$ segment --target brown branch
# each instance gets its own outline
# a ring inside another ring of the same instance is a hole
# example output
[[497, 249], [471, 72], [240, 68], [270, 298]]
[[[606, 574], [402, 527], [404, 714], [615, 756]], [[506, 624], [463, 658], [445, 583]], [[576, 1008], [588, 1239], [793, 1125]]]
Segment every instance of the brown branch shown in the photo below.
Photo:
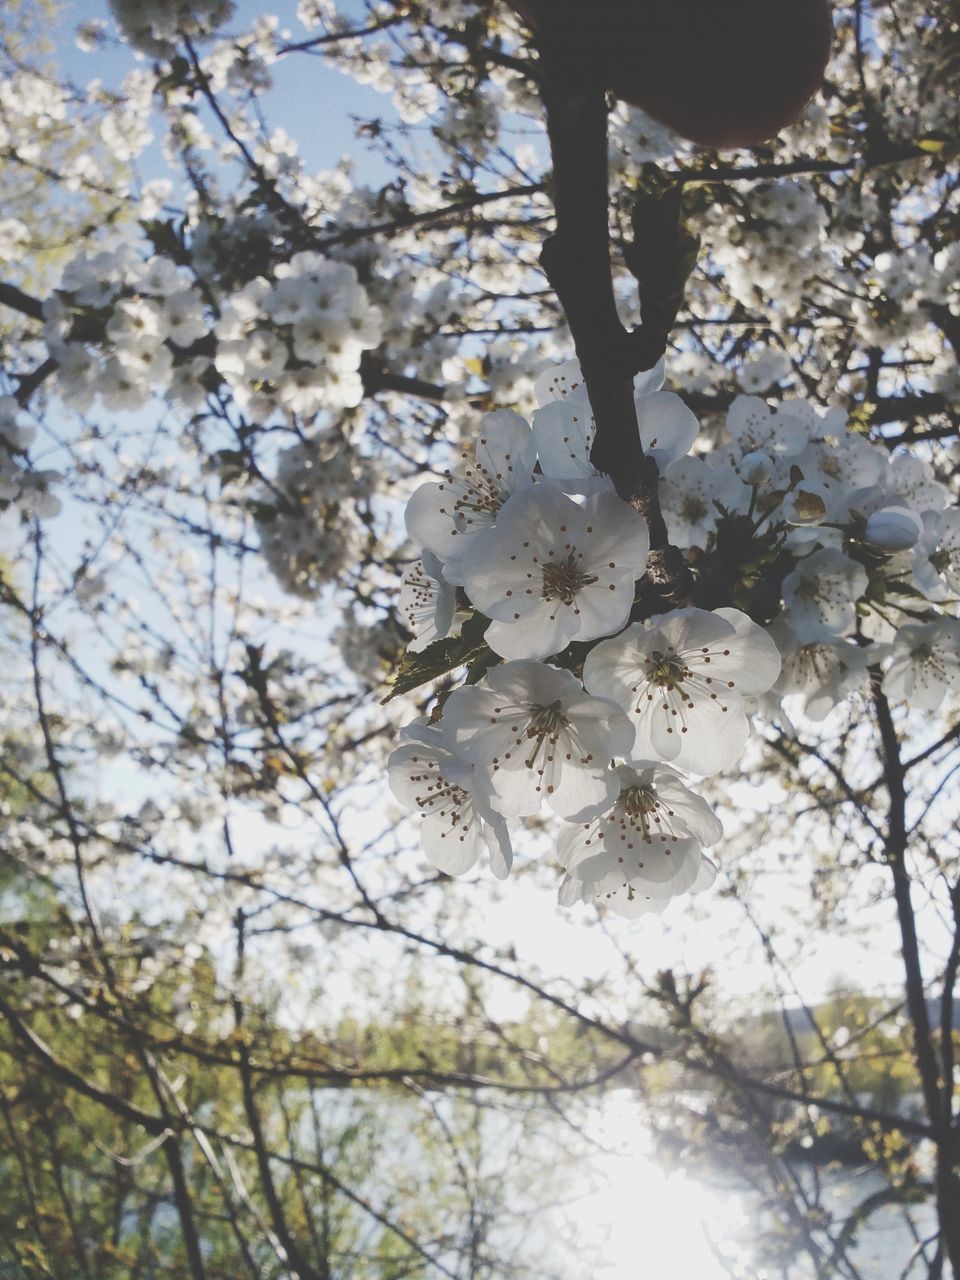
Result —
[[552, 157], [556, 231], [543, 243], [540, 262], [563, 307], [582, 370], [596, 426], [591, 458], [596, 468], [610, 476], [619, 495], [643, 515], [650, 530], [651, 554], [646, 578], [653, 589], [647, 612], [686, 600], [690, 575], [682, 554], [670, 545], [660, 506], [658, 466], [643, 452], [638, 430], [633, 383], [637, 372], [653, 366], [665, 350], [667, 333], [649, 323], [629, 333], [620, 322], [612, 283], [609, 246], [607, 108], [605, 93], [591, 58], [581, 58], [570, 39], [570, 23], [577, 21], [577, 7], [559, 2], [540, 31], [541, 85]]
[[[942, 394], [935, 392], [927, 392], [907, 395], [887, 397], [874, 402], [869, 415], [869, 426], [879, 426], [900, 422], [906, 422], [950, 411], [952, 406]], [[694, 413], [705, 415], [725, 412], [739, 393], [722, 391], [714, 393], [689, 392], [683, 393], [683, 399]], [[957, 425], [951, 425], [942, 435], [957, 434]], [[906, 438], [919, 439], [918, 435], [911, 432]]]
[[43, 303], [38, 299], [26, 293], [16, 286], [0, 281], [0, 303], [27, 316], [40, 322], [44, 321]]
[[174, 1130], [163, 1117], [146, 1112], [87, 1080], [57, 1058], [47, 1044], [26, 1025], [13, 1008], [0, 997], [0, 1013], [17, 1039], [26, 1046], [32, 1056], [40, 1062], [49, 1074], [70, 1089], [98, 1103], [124, 1119], [142, 1127], [151, 1134], [160, 1135]]
[[239, 991], [243, 976], [245, 933], [245, 917], [241, 908], [236, 915], [237, 952], [236, 991], [232, 1000], [236, 1036], [239, 1043], [239, 1070], [245, 1115], [249, 1126], [262, 1187], [273, 1229], [285, 1255], [283, 1259], [296, 1272], [296, 1280], [319, 1280], [317, 1274], [303, 1256], [290, 1230], [270, 1167], [270, 1157], [257, 1104], [244, 1029], [244, 1007]]
[[908, 1009], [913, 1027], [915, 1055], [926, 1109], [932, 1123], [937, 1150], [936, 1183], [938, 1218], [943, 1245], [955, 1275], [960, 1275], [960, 1184], [954, 1171], [956, 1136], [952, 1131], [948, 1094], [941, 1090], [940, 1073], [934, 1049], [931, 1024], [924, 986], [916, 917], [911, 898], [911, 880], [906, 864], [907, 843], [905, 774], [900, 753], [900, 746], [889, 705], [882, 687], [882, 672], [874, 666], [871, 671], [874, 705], [881, 742], [884, 781], [889, 798], [887, 835], [884, 853], [892, 874], [904, 967]]
[[498, 191], [478, 193], [451, 202], [436, 209], [419, 212], [399, 213], [383, 222], [352, 228], [326, 236], [317, 243], [316, 248], [321, 252], [342, 245], [348, 245], [376, 235], [396, 235], [409, 228], [429, 225], [447, 218], [469, 212], [474, 208], [503, 200], [544, 192], [544, 183], [531, 183]]
[[930, 157], [929, 153], [910, 143], [900, 144], [891, 142], [845, 161], [803, 159], [787, 162], [774, 162], [751, 165], [718, 165], [703, 169], [680, 170], [670, 175], [679, 184], [705, 183], [771, 179], [790, 175], [860, 171], [865, 172], [880, 167], [910, 162]]

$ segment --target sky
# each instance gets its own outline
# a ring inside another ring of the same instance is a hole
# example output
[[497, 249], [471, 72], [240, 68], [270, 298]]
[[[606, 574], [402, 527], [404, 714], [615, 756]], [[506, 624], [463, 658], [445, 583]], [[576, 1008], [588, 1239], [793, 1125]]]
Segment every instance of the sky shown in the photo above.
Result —
[[[372, 149], [358, 142], [350, 115], [375, 116], [396, 120], [389, 97], [332, 68], [319, 58], [297, 56], [286, 59], [272, 89], [263, 97], [269, 119], [284, 126], [295, 139], [308, 168], [331, 169], [343, 155], [351, 156], [359, 181], [374, 183], [388, 181], [393, 174]], [[65, 17], [56, 38], [57, 59], [66, 74], [82, 85], [98, 78], [111, 87], [117, 86], [132, 66], [130, 50], [124, 46], [103, 48], [89, 54], [77, 49], [73, 34], [79, 24], [96, 20], [105, 22], [111, 32], [116, 29], [106, 0], [64, 0]], [[236, 16], [226, 30], [245, 31], [256, 17], [268, 12], [279, 17], [281, 30], [291, 30], [295, 39], [304, 39], [310, 34], [296, 18], [296, 0], [237, 0]], [[352, 5], [341, 1], [337, 10], [349, 13]], [[166, 168], [145, 177], [166, 175]]]

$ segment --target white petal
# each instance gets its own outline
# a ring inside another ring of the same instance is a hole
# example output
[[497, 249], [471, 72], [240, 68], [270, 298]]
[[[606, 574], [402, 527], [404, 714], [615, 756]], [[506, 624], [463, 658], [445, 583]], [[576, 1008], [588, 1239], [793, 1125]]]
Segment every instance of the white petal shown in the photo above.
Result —
[[728, 622], [734, 629], [734, 638], [725, 642], [724, 647], [730, 649], [732, 658], [738, 663], [736, 682], [737, 693], [743, 696], [756, 696], [769, 690], [777, 680], [781, 667], [780, 653], [774, 641], [763, 628], [754, 623], [747, 615], [738, 610], [730, 608], [721, 608], [713, 611], [715, 615]]
[[571, 608], [556, 602], [550, 603], [539, 598], [527, 604], [525, 613], [508, 621], [493, 620], [485, 633], [485, 641], [495, 653], [507, 659], [542, 659], [561, 652], [581, 631], [581, 622]]
[[699, 425], [695, 416], [678, 395], [670, 392], [658, 392], [637, 398], [636, 406], [641, 441], [645, 452], [653, 457], [662, 473], [671, 464], [687, 454], [693, 445], [699, 432]]

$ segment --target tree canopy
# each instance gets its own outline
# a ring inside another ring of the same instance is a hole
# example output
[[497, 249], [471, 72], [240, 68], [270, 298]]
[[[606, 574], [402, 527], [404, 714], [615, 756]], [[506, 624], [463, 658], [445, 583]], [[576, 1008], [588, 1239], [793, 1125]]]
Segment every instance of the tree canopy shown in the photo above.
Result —
[[[955, 1093], [960, 916], [959, 828], [960, 12], [954, 0], [838, 1], [824, 85], [795, 121], [753, 148], [707, 150], [613, 96], [598, 47], [612, 2], [509, 6], [504, 0], [111, 1], [79, 23], [53, 0], [25, 0], [0, 15], [0, 600], [5, 668], [0, 766], [0, 1272], [46, 1278], [574, 1277], [643, 1264], [657, 1213], [637, 1194], [633, 1262], [615, 1258], [587, 1228], [590, 1187], [606, 1178], [604, 1225], [620, 1214], [600, 1119], [627, 1098], [660, 1163], [745, 1196], [747, 1226], [712, 1240], [717, 1276], [960, 1277], [960, 1130]], [[685, 36], [637, 2], [649, 40], [686, 66]], [[872, 1236], [895, 1218], [898, 1232], [874, 1262]]]

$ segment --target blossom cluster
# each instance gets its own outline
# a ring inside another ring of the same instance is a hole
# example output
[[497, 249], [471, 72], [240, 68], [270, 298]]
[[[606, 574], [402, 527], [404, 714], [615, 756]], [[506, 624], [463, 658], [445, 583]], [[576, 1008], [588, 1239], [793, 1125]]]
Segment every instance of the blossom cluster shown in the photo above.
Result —
[[401, 586], [400, 613], [413, 634], [408, 650], [427, 661], [461, 625], [485, 647], [460, 650], [469, 683], [449, 693], [429, 722], [417, 722], [389, 761], [394, 794], [423, 815], [422, 844], [431, 861], [451, 874], [467, 871], [487, 849], [496, 874], [506, 875], [512, 860], [510, 829], [546, 807], [565, 823], [556, 848], [565, 871], [559, 901], [598, 901], [629, 917], [663, 909], [671, 898], [709, 885], [715, 870], [704, 853], [722, 834], [717, 820], [683, 775], [712, 776], [734, 765], [746, 746], [752, 713], [759, 707], [793, 729], [782, 699], [815, 721], [880, 672], [887, 695], [933, 710], [960, 681], [960, 621], [953, 614], [960, 574], [960, 516], [922, 458], [872, 444], [835, 409], [823, 414], [794, 399], [774, 409], [757, 396], [738, 396], [711, 440], [681, 398], [663, 389], [663, 364], [636, 378], [636, 414], [643, 449], [658, 464], [661, 506], [670, 541], [687, 556], [694, 584], [690, 605], [648, 617], [635, 590], [645, 572], [650, 546], [647, 524], [590, 462], [595, 423], [576, 361], [540, 376], [532, 424], [508, 409], [486, 415], [475, 445], [441, 481], [422, 484], [406, 506], [407, 531], [424, 550]]
[[[482, 680], [450, 692], [438, 720], [412, 725], [388, 767], [397, 798], [422, 812], [423, 848], [435, 864], [453, 875], [468, 870], [486, 848], [496, 874], [505, 876], [513, 862], [509, 827], [547, 807], [565, 823], [557, 850], [565, 871], [560, 901], [599, 901], [627, 917], [662, 910], [673, 896], [708, 886], [715, 870], [703, 851], [720, 837], [720, 824], [704, 801], [686, 787], [681, 770], [706, 775], [730, 766], [742, 751], [748, 733], [748, 700], [769, 691], [780, 670], [779, 654], [765, 631], [739, 610], [686, 608], [634, 621], [636, 584], [644, 575], [651, 543], [646, 522], [589, 463], [592, 418], [577, 368], [571, 363], [540, 378], [532, 425], [508, 409], [485, 416], [475, 447], [443, 481], [420, 486], [407, 505], [407, 527], [425, 551], [403, 582], [400, 611], [417, 633], [410, 649], [426, 652], [452, 629], [458, 601], [483, 620], [486, 655]], [[666, 476], [697, 436], [697, 421], [677, 396], [664, 390], [660, 366], [636, 379], [636, 407], [641, 439]]]
[[[347, 568], [358, 561], [368, 532], [357, 515], [356, 502], [369, 497], [373, 480], [368, 466], [343, 442], [331, 435], [299, 442], [280, 454], [274, 480], [260, 492], [255, 503], [255, 516], [262, 551], [268, 566], [285, 590], [307, 599], [316, 596], [324, 585], [338, 578]], [[342, 501], [345, 494], [350, 494], [354, 502]]]
[[33, 427], [22, 424], [20, 406], [13, 396], [0, 396], [0, 512], [14, 507], [21, 515], [41, 519], [52, 517], [60, 511], [61, 501], [51, 489], [51, 485], [60, 478], [57, 472], [33, 467], [28, 451], [35, 434]]
[[948, 493], [921, 457], [904, 449], [891, 456], [882, 443], [873, 444], [836, 409], [822, 415], [801, 400], [786, 400], [774, 411], [759, 397], [739, 396], [727, 412], [722, 442], [707, 453], [686, 457], [664, 477], [660, 492], [670, 540], [707, 564], [741, 550], [741, 582], [766, 615], [784, 661], [774, 692], [781, 698], [794, 694], [805, 717], [817, 721], [869, 680], [869, 668], [883, 669], [886, 694], [934, 711], [950, 689], [960, 687], [960, 623], [954, 615], [960, 581], [960, 509], [947, 507]]
[[[140, 409], [154, 395], [166, 395], [190, 410], [197, 407], [211, 390], [224, 383], [248, 420], [259, 424], [278, 411], [288, 416], [313, 417], [322, 409], [330, 412], [357, 405], [364, 394], [359, 369], [362, 352], [380, 341], [380, 315], [350, 264], [332, 261], [314, 252], [300, 252], [275, 267], [270, 279], [259, 275], [220, 297], [216, 281], [161, 254], [144, 261], [126, 246], [79, 254], [66, 266], [59, 289], [46, 305], [46, 339], [57, 364], [60, 392], [79, 408], [88, 408], [98, 396], [111, 411]], [[211, 315], [210, 296], [217, 298]]]
[[110, 0], [110, 8], [126, 39], [139, 51], [152, 56], [171, 56], [181, 38], [207, 36], [232, 16], [235, 7], [232, 0]]

